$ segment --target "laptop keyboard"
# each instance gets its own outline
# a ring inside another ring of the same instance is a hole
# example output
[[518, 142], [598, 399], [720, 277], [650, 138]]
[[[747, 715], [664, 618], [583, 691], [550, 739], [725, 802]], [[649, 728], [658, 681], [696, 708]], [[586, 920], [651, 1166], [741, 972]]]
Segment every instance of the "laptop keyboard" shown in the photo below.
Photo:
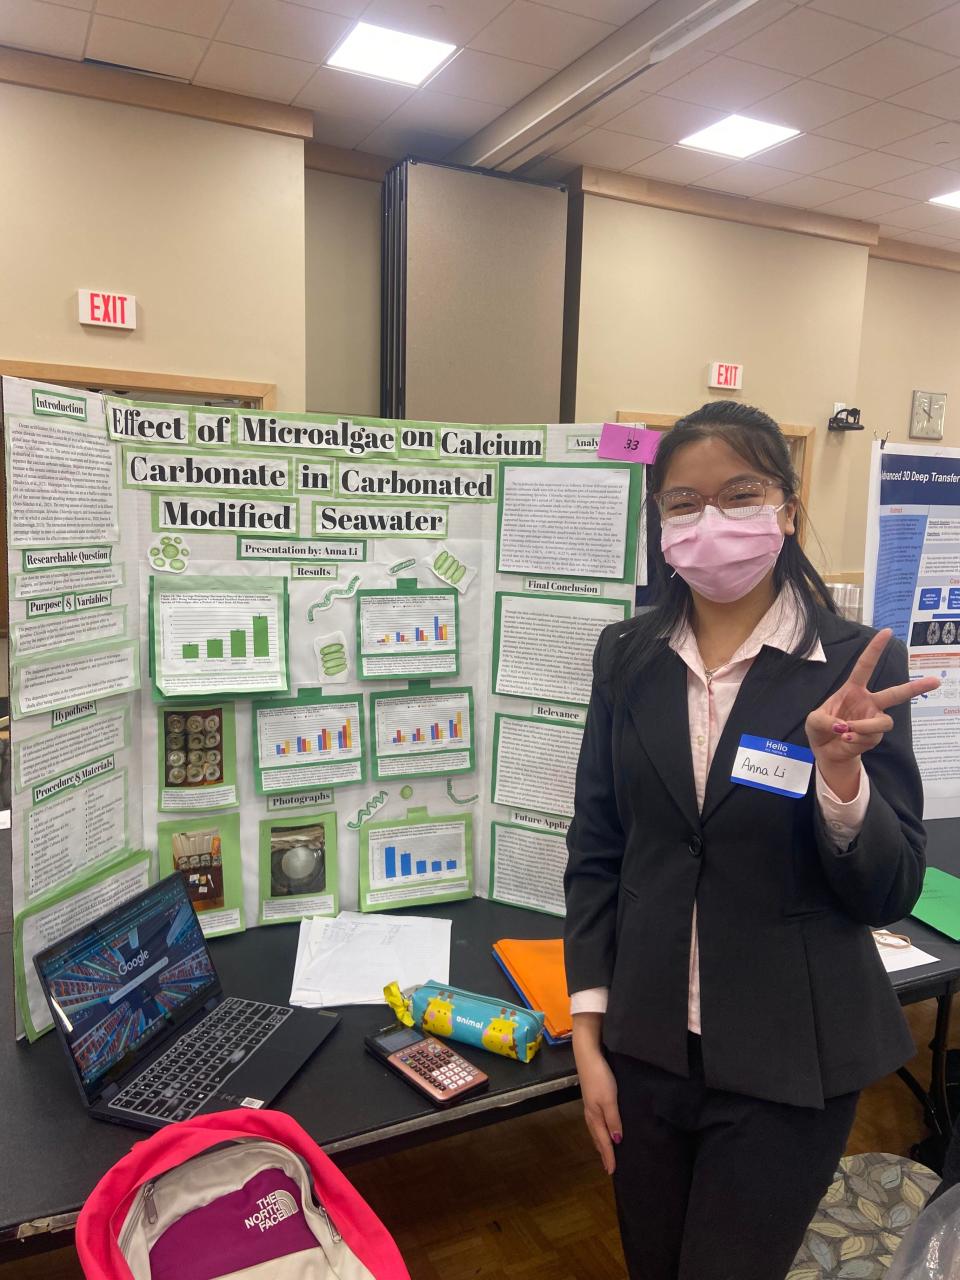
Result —
[[178, 1038], [168, 1050], [109, 1101], [110, 1108], [169, 1122], [187, 1119], [198, 1111], [205, 1103], [293, 1012], [289, 1008], [228, 997], [190, 1031]]

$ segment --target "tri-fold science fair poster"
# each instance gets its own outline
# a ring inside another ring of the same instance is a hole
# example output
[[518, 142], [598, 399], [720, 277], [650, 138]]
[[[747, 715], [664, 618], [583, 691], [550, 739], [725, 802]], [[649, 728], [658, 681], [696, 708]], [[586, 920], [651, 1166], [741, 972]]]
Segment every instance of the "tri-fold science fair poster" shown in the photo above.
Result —
[[33, 953], [164, 874], [181, 873], [208, 937], [351, 909], [379, 911], [484, 895], [559, 915], [576, 762], [590, 691], [592, 654], [600, 631], [633, 613], [644, 467], [597, 460], [598, 428], [563, 425], [462, 425], [137, 402], [5, 377], [2, 386], [6, 449], [13, 787], [13, 886], [19, 1026], [32, 1039], [50, 1027], [33, 973]]

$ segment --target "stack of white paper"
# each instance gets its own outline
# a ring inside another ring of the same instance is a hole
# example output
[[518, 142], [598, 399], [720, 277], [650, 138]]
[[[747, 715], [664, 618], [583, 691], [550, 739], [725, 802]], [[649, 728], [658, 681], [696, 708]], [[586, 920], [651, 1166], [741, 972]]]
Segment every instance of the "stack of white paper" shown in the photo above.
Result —
[[290, 1004], [311, 1007], [384, 1003], [383, 988], [394, 980], [404, 989], [433, 980], [448, 984], [451, 922], [443, 919], [343, 912], [336, 918], [309, 918], [301, 922]]

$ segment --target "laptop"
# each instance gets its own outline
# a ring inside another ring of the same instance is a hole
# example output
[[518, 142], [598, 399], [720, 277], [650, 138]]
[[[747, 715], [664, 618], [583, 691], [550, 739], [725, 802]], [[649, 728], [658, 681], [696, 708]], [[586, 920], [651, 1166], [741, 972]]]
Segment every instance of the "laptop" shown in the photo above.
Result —
[[183, 877], [175, 873], [34, 956], [35, 967], [85, 1104], [96, 1119], [153, 1130], [201, 1114], [239, 1107], [259, 1108], [269, 1104], [339, 1023], [339, 1014], [225, 997]]

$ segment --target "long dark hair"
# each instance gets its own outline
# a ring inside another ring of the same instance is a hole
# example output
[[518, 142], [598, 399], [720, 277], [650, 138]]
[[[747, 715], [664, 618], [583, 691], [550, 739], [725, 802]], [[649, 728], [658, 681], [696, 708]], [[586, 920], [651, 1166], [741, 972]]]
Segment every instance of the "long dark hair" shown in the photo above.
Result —
[[[807, 654], [818, 636], [817, 609], [838, 612], [831, 593], [800, 546], [799, 533], [806, 516], [799, 504], [798, 484], [785, 439], [777, 423], [760, 409], [731, 401], [710, 402], [682, 418], [662, 437], [655, 460], [648, 472], [648, 493], [655, 496], [662, 490], [672, 457], [687, 444], [718, 437], [762, 475], [771, 477], [783, 490], [786, 498], [797, 498], [796, 534], [786, 537], [774, 569], [774, 584], [778, 593], [789, 585], [797, 598], [800, 618], [791, 651], [796, 656]], [[639, 620], [623, 640], [617, 674], [623, 682], [637, 673], [661, 650], [665, 641], [690, 620], [692, 602], [690, 587], [665, 561], [660, 544], [661, 526], [658, 505], [648, 498], [648, 562], [651, 570], [652, 610]]]

